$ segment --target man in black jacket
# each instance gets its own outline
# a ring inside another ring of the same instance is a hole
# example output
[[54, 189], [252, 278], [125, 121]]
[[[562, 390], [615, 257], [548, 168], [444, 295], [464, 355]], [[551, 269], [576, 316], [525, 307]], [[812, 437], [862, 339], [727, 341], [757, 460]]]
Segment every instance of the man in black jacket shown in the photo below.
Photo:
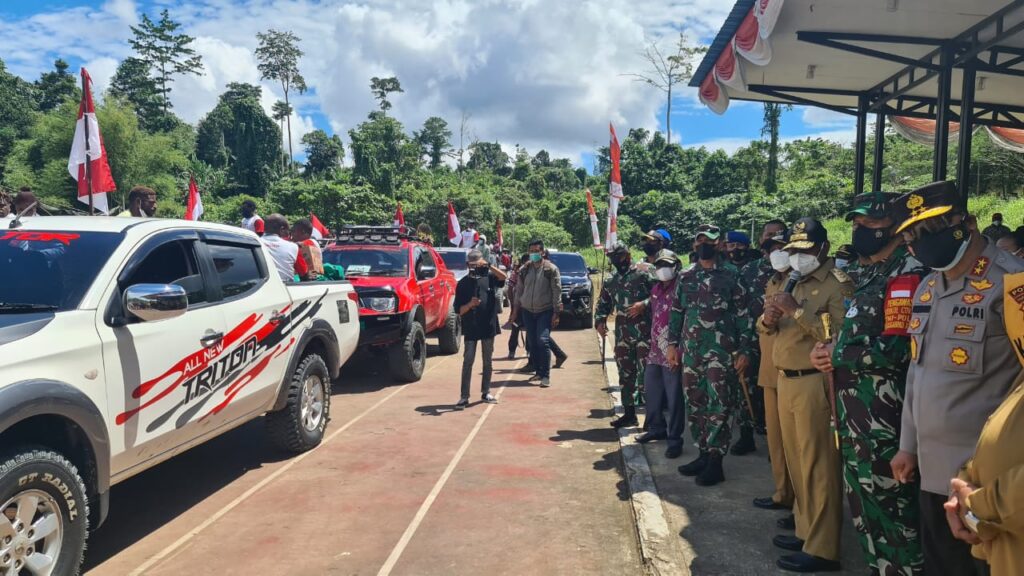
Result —
[[481, 391], [483, 401], [489, 403], [498, 402], [490, 393], [494, 338], [500, 331], [498, 316], [498, 290], [503, 286], [506, 279], [506, 273], [490, 265], [479, 250], [471, 250], [467, 256], [469, 274], [461, 279], [457, 285], [454, 305], [461, 317], [464, 340], [464, 356], [461, 383], [461, 396], [454, 409], [460, 410], [469, 406], [470, 384], [478, 341], [481, 345], [483, 360], [483, 375]]

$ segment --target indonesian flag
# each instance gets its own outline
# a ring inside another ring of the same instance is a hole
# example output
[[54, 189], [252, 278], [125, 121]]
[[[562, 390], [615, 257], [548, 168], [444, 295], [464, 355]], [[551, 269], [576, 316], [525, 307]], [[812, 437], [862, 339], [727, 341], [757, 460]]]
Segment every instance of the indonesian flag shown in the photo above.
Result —
[[448, 201], [448, 236], [449, 242], [456, 246], [460, 246], [462, 239], [462, 231], [458, 219], [451, 201]]
[[404, 215], [402, 209], [400, 201], [397, 206], [396, 212], [394, 216], [393, 223], [393, 227], [405, 227], [405, 222]]
[[503, 233], [502, 229], [501, 220], [499, 216], [496, 221], [496, 239], [499, 251], [503, 246]]
[[587, 205], [593, 240], [593, 246], [597, 248], [601, 248], [601, 241], [600, 243], [598, 224], [593, 202], [592, 193], [588, 187], [586, 190]]
[[78, 200], [88, 205], [91, 180], [92, 203], [95, 209], [105, 214], [109, 213], [106, 193], [117, 190], [113, 180], [95, 113], [91, 92], [91, 79], [85, 68], [81, 68], [82, 94], [68, 166], [69, 173], [77, 182], [77, 192]]
[[184, 220], [198, 221], [203, 213], [204, 210], [201, 198], [194, 176], [190, 176], [189, 189]]
[[330, 232], [321, 222], [314, 213], [311, 212], [310, 216], [310, 220], [313, 228], [312, 235], [313, 238], [319, 240], [330, 236]]
[[609, 124], [611, 138], [610, 145], [610, 154], [612, 165], [609, 188], [608, 227], [606, 235], [607, 249], [611, 250], [617, 241], [617, 215], [619, 202], [624, 196], [621, 181], [620, 163], [621, 151], [613, 125]]

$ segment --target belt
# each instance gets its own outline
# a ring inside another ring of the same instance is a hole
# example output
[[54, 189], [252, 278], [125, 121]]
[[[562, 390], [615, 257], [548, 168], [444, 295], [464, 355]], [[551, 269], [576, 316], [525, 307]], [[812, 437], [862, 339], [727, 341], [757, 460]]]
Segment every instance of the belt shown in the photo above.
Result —
[[815, 374], [819, 374], [819, 370], [811, 368], [813, 369], [799, 370], [793, 370], [783, 369], [781, 370], [786, 377], [791, 378], [798, 378]]

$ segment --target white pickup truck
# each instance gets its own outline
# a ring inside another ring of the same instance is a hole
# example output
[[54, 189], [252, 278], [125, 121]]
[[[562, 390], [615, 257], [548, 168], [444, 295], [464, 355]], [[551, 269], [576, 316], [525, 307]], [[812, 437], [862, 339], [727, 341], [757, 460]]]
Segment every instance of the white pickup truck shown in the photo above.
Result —
[[295, 453], [313, 448], [321, 442], [329, 417], [331, 383], [357, 346], [359, 335], [357, 296], [348, 282], [283, 283], [255, 234], [230, 226], [182, 221], [100, 217], [31, 217], [18, 222], [0, 217], [0, 574], [67, 575], [78, 571], [89, 527], [97, 527], [106, 515], [110, 486], [265, 413], [270, 437], [276, 444]]

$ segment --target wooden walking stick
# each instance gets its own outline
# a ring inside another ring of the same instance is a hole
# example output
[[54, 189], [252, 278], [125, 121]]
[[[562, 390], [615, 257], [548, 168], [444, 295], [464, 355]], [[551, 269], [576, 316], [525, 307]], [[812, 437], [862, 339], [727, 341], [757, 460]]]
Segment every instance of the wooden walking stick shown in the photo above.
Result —
[[[826, 374], [828, 381], [828, 385], [829, 399], [834, 430], [835, 445], [838, 451], [840, 445], [838, 431], [839, 427], [834, 376], [833, 371]], [[833, 326], [831, 314], [826, 312], [821, 315], [821, 319], [825, 340], [825, 344], [831, 343], [833, 339]]]
[[746, 375], [739, 373], [739, 379], [741, 386], [746, 402], [749, 413], [751, 417], [752, 421], [756, 421], [756, 419], [752, 405], [751, 397], [747, 380]]

